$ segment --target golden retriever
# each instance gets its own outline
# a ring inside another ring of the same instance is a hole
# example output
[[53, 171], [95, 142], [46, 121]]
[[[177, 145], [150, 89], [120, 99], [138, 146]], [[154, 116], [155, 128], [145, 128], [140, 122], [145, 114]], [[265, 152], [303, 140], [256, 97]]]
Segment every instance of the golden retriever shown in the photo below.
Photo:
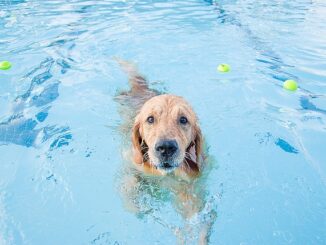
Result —
[[[122, 60], [117, 60], [128, 76], [131, 90], [120, 94], [116, 99], [120, 104], [124, 106], [120, 114], [126, 119], [126, 133], [131, 131], [132, 149], [131, 157], [132, 167], [122, 176], [120, 188], [127, 209], [139, 214], [143, 206], [137, 200], [145, 186], [158, 186], [163, 189], [168, 189], [171, 193], [175, 193], [174, 205], [179, 213], [186, 219], [190, 219], [198, 214], [205, 206], [204, 188], [203, 181], [199, 181], [199, 177], [204, 169], [206, 160], [203, 151], [203, 140], [197, 117], [189, 103], [182, 97], [166, 94], [162, 94], [150, 89], [146, 80], [137, 70], [134, 65]], [[211, 226], [216, 218], [212, 209], [208, 216], [195, 237], [199, 244], [207, 244]], [[188, 244], [186, 237], [190, 234], [182, 234], [177, 232], [179, 243]], [[188, 227], [182, 232], [187, 233], [190, 228]], [[147, 176], [154, 176], [154, 178], [144, 178]], [[155, 176], [162, 176], [156, 180]]]
[[136, 117], [132, 131], [133, 155], [133, 161], [139, 169], [147, 173], [162, 175], [172, 172], [177, 175], [183, 177], [186, 175], [191, 177], [198, 176], [201, 167], [202, 159], [202, 138], [201, 133], [196, 116], [189, 104], [182, 98], [178, 96], [164, 94], [156, 96], [145, 102], [140, 111]]

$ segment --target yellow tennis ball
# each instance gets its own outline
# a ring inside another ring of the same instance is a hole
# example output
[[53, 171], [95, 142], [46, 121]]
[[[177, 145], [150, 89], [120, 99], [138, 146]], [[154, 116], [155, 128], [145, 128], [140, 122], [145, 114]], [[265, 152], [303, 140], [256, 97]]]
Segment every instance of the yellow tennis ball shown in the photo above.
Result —
[[231, 68], [230, 65], [226, 64], [220, 64], [219, 66], [218, 64], [217, 70], [220, 72], [225, 72], [223, 73], [229, 72]]
[[3, 61], [1, 62], [0, 63], [0, 69], [2, 70], [6, 70], [10, 69], [12, 65], [11, 64], [9, 61]]
[[286, 80], [283, 84], [283, 88], [290, 91], [296, 91], [298, 87], [298, 85], [296, 81], [294, 80]]

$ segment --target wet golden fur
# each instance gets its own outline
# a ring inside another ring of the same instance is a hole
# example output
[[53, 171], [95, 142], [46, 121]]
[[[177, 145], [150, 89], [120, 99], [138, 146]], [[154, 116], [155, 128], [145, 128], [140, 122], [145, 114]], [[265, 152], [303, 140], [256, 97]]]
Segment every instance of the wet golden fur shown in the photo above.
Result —
[[[140, 213], [142, 204], [138, 204], [137, 200], [141, 194], [138, 189], [143, 189], [142, 184], [143, 181], [152, 181], [151, 184], [158, 183], [162, 189], [167, 189], [176, 194], [174, 204], [177, 211], [187, 220], [199, 214], [205, 205], [205, 194], [203, 181], [199, 181], [199, 176], [204, 169], [205, 158], [203, 154], [203, 140], [197, 117], [195, 113], [187, 101], [183, 98], [178, 96], [166, 94], [160, 95], [155, 90], [149, 89], [147, 82], [143, 76], [139, 74], [135, 66], [129, 62], [118, 60], [123, 70], [127, 73], [131, 89], [129, 91], [120, 93], [115, 99], [124, 107], [120, 114], [125, 120], [124, 132], [131, 132], [132, 150], [132, 155], [131, 159], [136, 171], [131, 170], [126, 170], [121, 177], [121, 183], [119, 187], [124, 202], [127, 209], [135, 213]], [[157, 168], [157, 160], [153, 151], [156, 142], [162, 139], [175, 139], [179, 148], [179, 152], [176, 161], [181, 163], [171, 173]], [[197, 238], [198, 244], [207, 244], [211, 228], [216, 216], [213, 209], [209, 219], [202, 224], [200, 230], [197, 234]], [[177, 234], [178, 241], [182, 244], [188, 244], [186, 242], [191, 225], [189, 224], [184, 230], [184, 235]], [[186, 117], [188, 121], [187, 125], [180, 125], [177, 120], [182, 116]], [[148, 124], [146, 120], [149, 116], [153, 116], [156, 121], [152, 124]], [[161, 176], [156, 180], [151, 180], [145, 176]]]

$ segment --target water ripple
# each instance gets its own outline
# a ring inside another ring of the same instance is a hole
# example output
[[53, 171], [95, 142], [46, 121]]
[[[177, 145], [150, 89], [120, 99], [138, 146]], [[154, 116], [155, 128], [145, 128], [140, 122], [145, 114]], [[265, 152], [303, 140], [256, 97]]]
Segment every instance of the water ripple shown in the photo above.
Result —
[[[50, 145], [50, 150], [61, 147], [64, 145], [68, 145], [72, 137], [68, 127], [44, 126], [39, 127], [39, 124], [45, 122], [51, 108], [51, 104], [59, 97], [59, 81], [52, 80], [53, 76], [52, 71], [55, 62], [52, 58], [48, 58], [40, 63], [40, 65], [29, 72], [24, 77], [24, 79], [30, 79], [30, 85], [26, 92], [21, 95], [17, 96], [13, 103], [13, 114], [6, 120], [0, 123], [0, 142], [3, 144], [15, 144], [27, 147], [35, 146], [38, 142], [38, 138], [43, 134], [42, 142], [49, 140], [52, 136], [58, 135]], [[61, 60], [60, 59], [57, 63], [59, 63], [65, 73], [70, 67]], [[40, 108], [34, 110], [37, 112], [33, 115], [26, 114], [26, 109], [30, 109], [33, 108]]]

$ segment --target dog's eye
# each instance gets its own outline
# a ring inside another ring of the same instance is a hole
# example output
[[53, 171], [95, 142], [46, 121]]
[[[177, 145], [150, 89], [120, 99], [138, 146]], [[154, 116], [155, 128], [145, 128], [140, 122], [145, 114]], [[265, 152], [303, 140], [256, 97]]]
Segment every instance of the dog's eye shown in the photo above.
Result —
[[186, 117], [182, 116], [181, 118], [180, 116], [179, 122], [184, 125], [188, 123], [188, 119]]
[[149, 116], [147, 119], [147, 122], [151, 124], [154, 123], [154, 117], [153, 116]]

